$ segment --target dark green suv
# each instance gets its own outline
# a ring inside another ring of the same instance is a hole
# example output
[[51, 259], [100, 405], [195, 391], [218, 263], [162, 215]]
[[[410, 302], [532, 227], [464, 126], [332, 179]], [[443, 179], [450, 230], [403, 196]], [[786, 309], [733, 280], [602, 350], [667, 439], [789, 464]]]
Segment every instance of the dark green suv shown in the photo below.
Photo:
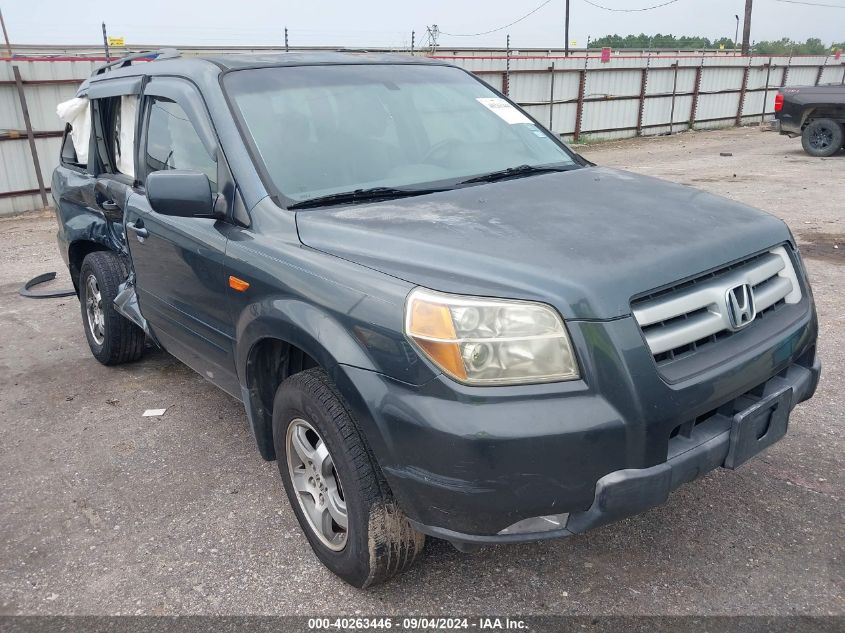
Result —
[[591, 165], [497, 91], [462, 69], [424, 58], [323, 53], [187, 59], [172, 51], [121, 60], [100, 70], [82, 85], [69, 113], [61, 165], [52, 176], [61, 248], [79, 293], [84, 328], [94, 356], [105, 365], [138, 360], [147, 342], [158, 345], [243, 403], [262, 458], [277, 461], [292, 508], [320, 560], [358, 588], [380, 582], [411, 565], [428, 535], [448, 540], [459, 548], [569, 536], [663, 503], [673, 489], [716, 467], [734, 468], [786, 434], [790, 409], [814, 394], [820, 370], [815, 350], [817, 325], [811, 292], [794, 240], [784, 223], [760, 211], [683, 186]]

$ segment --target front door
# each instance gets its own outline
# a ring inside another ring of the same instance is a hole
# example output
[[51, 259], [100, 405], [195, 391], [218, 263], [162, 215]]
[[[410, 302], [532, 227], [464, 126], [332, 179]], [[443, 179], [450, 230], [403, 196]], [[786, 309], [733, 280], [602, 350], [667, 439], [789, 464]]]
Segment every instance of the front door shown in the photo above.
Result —
[[228, 307], [223, 265], [227, 240], [225, 235], [226, 223], [215, 219], [167, 216], [154, 212], [144, 194], [143, 181], [150, 172], [165, 169], [190, 169], [206, 173], [215, 192], [218, 179], [217, 158], [200, 137], [198, 129], [210, 129], [207, 121], [196, 121], [197, 116], [208, 116], [196, 103], [184, 103], [194, 97], [201, 103], [200, 97], [186, 81], [172, 78], [152, 78], [144, 91], [140, 150], [137, 157], [140, 187], [127, 199], [124, 216], [126, 235], [136, 277], [136, 290], [141, 311], [156, 338], [172, 354], [201, 374], [236, 397], [240, 396], [233, 356], [233, 324]]

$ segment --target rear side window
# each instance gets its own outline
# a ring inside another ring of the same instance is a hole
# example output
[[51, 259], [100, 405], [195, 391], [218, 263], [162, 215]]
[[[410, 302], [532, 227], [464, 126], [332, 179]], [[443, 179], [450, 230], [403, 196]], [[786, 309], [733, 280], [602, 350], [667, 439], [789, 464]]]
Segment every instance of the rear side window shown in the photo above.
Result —
[[161, 97], [151, 97], [149, 103], [146, 146], [144, 154], [144, 159], [147, 173], [168, 169], [183, 169], [199, 171], [206, 174], [211, 182], [212, 190], [216, 190], [217, 170], [216, 163], [206, 150], [199, 136], [185, 111], [174, 101]]
[[67, 123], [65, 132], [61, 149], [61, 164], [65, 166], [80, 169], [84, 169], [88, 166], [81, 162], [78, 156], [73, 142], [72, 133], [73, 130], [71, 124]]

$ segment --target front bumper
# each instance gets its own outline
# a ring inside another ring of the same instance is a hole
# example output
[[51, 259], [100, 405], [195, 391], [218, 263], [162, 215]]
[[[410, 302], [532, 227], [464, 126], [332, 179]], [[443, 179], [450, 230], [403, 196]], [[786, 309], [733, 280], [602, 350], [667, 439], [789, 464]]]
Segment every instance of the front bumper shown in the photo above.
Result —
[[[814, 394], [821, 368], [815, 359], [816, 319], [812, 308], [766, 345], [749, 349], [724, 364], [672, 385], [661, 378], [633, 320], [569, 323], [574, 345], [582, 352], [583, 381], [491, 389], [461, 386], [441, 377], [423, 386], [412, 386], [373, 372], [346, 366], [339, 367], [334, 378], [351, 407], [400, 506], [418, 530], [460, 545], [528, 541], [571, 535], [630, 516], [665, 502], [673, 489], [727, 462], [735, 418], [774, 393], [788, 389], [787, 410]], [[511, 527], [530, 518], [556, 516], [560, 526], [550, 530], [510, 532]]]

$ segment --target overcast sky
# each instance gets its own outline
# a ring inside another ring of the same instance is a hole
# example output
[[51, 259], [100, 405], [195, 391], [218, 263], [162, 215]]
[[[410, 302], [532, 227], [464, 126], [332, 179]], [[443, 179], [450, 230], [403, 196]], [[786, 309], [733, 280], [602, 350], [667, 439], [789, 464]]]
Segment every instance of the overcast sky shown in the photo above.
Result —
[[[416, 30], [418, 43], [425, 41], [425, 25], [437, 24], [443, 33], [439, 41], [442, 46], [504, 46], [506, 34], [510, 34], [513, 47], [559, 47], [563, 44], [564, 0], [552, 0], [526, 19], [494, 34], [455, 38], [444, 34], [474, 34], [506, 25], [540, 5], [543, 0], [404, 0], [300, 0], [296, 2], [275, 0], [143, 0], [129, 3], [124, 0], [0, 0], [0, 4], [12, 43], [67, 44], [94, 44], [101, 41], [100, 23], [106, 21], [110, 35], [126, 37], [127, 45], [148, 44], [199, 45], [271, 45], [283, 43], [283, 31], [287, 25], [291, 45], [384, 46], [408, 46], [411, 30]], [[589, 5], [585, 0], [571, 0], [571, 38], [584, 47], [588, 36], [595, 38], [606, 34], [655, 33], [733, 38], [736, 24], [734, 14], [742, 14], [745, 0], [677, 0], [672, 4], [649, 11], [622, 13], [605, 11]], [[755, 0], [752, 40], [819, 37], [826, 43], [845, 40], [845, 8], [814, 7], [769, 0]], [[667, 0], [594, 0], [597, 4], [620, 9], [636, 9], [658, 4]], [[805, 0], [844, 6], [845, 0]]]

